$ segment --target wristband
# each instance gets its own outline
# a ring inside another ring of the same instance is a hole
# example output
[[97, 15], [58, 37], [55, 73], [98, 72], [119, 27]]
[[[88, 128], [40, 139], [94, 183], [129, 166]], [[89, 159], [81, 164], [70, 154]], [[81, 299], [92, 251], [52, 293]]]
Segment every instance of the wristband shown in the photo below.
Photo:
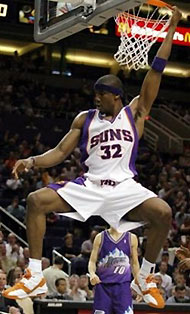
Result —
[[152, 68], [153, 69], [158, 72], [162, 73], [163, 72], [165, 67], [167, 63], [167, 60], [163, 59], [164, 58], [155, 57], [153, 61], [151, 66]]

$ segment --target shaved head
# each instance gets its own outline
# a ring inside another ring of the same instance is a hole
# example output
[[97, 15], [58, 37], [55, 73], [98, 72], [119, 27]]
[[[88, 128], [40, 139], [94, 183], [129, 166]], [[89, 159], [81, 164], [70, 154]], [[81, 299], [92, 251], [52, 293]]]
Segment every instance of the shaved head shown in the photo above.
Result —
[[[94, 87], [95, 91], [97, 88], [97, 90], [101, 87], [102, 91], [103, 90], [105, 85], [105, 87], [107, 86], [113, 88], [113, 89], [109, 91], [117, 95], [118, 93], [122, 98], [124, 94], [124, 90], [123, 85], [121, 81], [117, 76], [110, 74], [103, 76], [98, 79], [95, 84]], [[106, 91], [106, 88], [105, 89]], [[108, 89], [107, 90], [108, 92]]]

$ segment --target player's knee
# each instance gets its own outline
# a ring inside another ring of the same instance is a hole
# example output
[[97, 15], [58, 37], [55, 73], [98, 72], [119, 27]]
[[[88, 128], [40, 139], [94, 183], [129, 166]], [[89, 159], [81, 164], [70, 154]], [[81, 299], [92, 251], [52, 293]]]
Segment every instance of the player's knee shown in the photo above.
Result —
[[34, 210], [38, 208], [38, 210], [39, 210], [41, 202], [40, 203], [40, 199], [37, 192], [32, 192], [28, 195], [27, 200], [27, 206], [28, 210], [32, 210], [30, 209]]
[[167, 203], [163, 202], [158, 208], [157, 215], [156, 219], [158, 219], [157, 221], [159, 225], [163, 226], [162, 227], [166, 226], [167, 227], [171, 225], [172, 217], [172, 211], [170, 207]]

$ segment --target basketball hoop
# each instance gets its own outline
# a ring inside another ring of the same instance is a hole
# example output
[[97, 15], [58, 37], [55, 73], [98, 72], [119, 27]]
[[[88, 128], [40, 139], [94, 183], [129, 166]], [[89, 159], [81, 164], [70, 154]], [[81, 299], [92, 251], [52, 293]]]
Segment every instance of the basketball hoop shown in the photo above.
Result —
[[158, 37], [162, 36], [164, 38], [166, 35], [165, 31], [166, 31], [169, 25], [172, 11], [172, 6], [162, 1], [158, 0], [148, 0], [146, 3], [140, 6], [118, 14], [115, 19], [119, 31], [121, 36], [121, 42], [117, 52], [114, 56], [115, 60], [119, 63], [120, 66], [127, 65], [129, 69], [133, 69], [138, 70], [139, 68], [143, 68], [148, 65], [148, 53], [152, 45], [157, 41]]

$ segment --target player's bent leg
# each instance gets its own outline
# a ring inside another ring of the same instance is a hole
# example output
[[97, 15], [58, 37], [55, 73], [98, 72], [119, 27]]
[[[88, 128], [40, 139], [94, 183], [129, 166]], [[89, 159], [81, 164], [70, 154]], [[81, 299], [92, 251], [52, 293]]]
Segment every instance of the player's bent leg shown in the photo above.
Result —
[[54, 191], [48, 188], [44, 188], [29, 194], [27, 201], [27, 218], [26, 222], [27, 228], [27, 236], [29, 244], [30, 254], [31, 259], [30, 260], [29, 265], [21, 281], [3, 292], [3, 296], [12, 299], [22, 299], [28, 296], [37, 296], [43, 294], [47, 292], [47, 287], [42, 272], [41, 263], [40, 258], [41, 260], [43, 238], [44, 236], [46, 224], [46, 215], [50, 212], [54, 211], [61, 212], [65, 212], [70, 210], [70, 206]]
[[132, 282], [131, 286], [137, 293], [142, 295], [145, 302], [151, 306], [157, 308], [162, 308], [165, 306], [165, 302], [159, 290], [154, 279], [154, 276], [150, 274], [159, 253], [168, 234], [171, 225], [171, 221], [172, 215], [171, 210], [167, 203], [162, 200], [158, 198], [153, 198], [146, 201], [136, 208], [129, 213], [128, 218], [131, 220], [138, 220], [140, 219], [148, 222], [147, 242], [145, 254], [139, 275], [138, 276], [137, 280]]
[[157, 198], [152, 198], [147, 200], [137, 207], [129, 212], [126, 218], [132, 221], [136, 221], [143, 220], [149, 223], [148, 227], [147, 240], [145, 258], [150, 262], [154, 264], [160, 251], [168, 234], [171, 224], [172, 217], [172, 213], [171, 209], [167, 203], [161, 199]]
[[45, 233], [46, 223], [46, 215], [52, 211], [61, 212], [68, 212], [70, 209], [70, 205], [65, 201], [53, 190], [49, 188], [44, 188], [29, 194], [27, 200], [27, 214], [26, 218], [27, 236], [28, 241], [30, 250], [30, 257], [36, 259], [40, 259], [42, 254], [42, 248], [43, 238]]

